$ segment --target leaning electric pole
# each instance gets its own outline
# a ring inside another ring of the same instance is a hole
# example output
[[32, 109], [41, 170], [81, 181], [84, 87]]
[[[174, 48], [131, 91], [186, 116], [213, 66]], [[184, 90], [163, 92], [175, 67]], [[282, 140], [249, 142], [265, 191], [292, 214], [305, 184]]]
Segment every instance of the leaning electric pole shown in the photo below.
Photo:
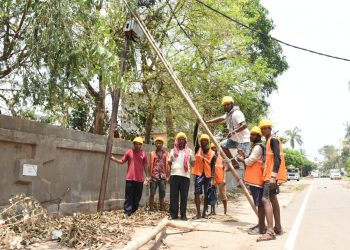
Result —
[[[108, 135], [105, 155], [102, 173], [97, 209], [98, 212], [102, 212], [104, 208], [104, 203], [108, 179], [110, 163], [110, 157], [112, 152], [113, 144], [114, 133], [117, 125], [117, 120], [119, 105], [120, 101], [121, 91], [120, 87], [116, 87], [113, 91], [112, 100], [112, 110]], [[122, 49], [120, 66], [119, 73], [121, 80], [123, 76], [126, 69], [127, 54], [129, 49], [129, 44], [131, 41], [138, 42], [143, 39], [144, 35], [139, 25], [129, 13], [127, 16], [127, 20], [124, 26], [124, 44]], [[137, 4], [140, 6], [140, 3]]]

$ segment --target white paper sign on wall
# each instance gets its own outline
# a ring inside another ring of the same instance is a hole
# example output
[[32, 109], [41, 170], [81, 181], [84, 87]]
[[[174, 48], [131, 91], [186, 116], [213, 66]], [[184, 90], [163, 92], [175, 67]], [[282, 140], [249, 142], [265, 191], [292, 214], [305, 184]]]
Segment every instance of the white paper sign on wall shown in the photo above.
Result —
[[21, 175], [26, 176], [37, 176], [38, 165], [27, 164], [23, 164], [23, 174]]

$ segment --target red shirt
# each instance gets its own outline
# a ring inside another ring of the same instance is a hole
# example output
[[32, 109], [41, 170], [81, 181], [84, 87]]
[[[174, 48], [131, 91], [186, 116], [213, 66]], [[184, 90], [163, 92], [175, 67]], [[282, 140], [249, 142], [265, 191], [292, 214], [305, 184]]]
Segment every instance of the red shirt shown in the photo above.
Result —
[[146, 153], [142, 150], [135, 151], [130, 149], [131, 150], [126, 151], [122, 159], [123, 163], [124, 162], [128, 161], [128, 168], [126, 176], [126, 180], [131, 181], [135, 181], [142, 182], [144, 181], [143, 170], [145, 165], [147, 165], [147, 158]]

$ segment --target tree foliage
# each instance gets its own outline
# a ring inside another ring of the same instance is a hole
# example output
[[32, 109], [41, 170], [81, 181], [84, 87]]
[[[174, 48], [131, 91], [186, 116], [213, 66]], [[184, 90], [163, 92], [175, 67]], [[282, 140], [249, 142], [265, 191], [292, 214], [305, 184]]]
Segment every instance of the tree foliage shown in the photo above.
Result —
[[285, 160], [287, 168], [288, 167], [293, 166], [297, 168], [301, 171], [302, 175], [303, 176], [304, 176], [308, 175], [310, 171], [317, 168], [317, 164], [307, 159], [305, 155], [303, 154], [298, 150], [296, 150], [288, 148], [284, 148]]
[[340, 158], [336, 148], [332, 145], [326, 145], [319, 149], [319, 153], [324, 157], [322, 169], [326, 171], [333, 168], [338, 168], [338, 163]]
[[[130, 44], [127, 62], [127, 73], [121, 78], [119, 68], [121, 52], [124, 42], [123, 26], [127, 17], [126, 6], [120, 1], [89, 1], [47, 0], [43, 1], [1, 1], [1, 43], [5, 45], [0, 47], [1, 87], [8, 87], [13, 90], [0, 90], [0, 96], [3, 100], [2, 107], [8, 109], [14, 115], [95, 133], [104, 134], [108, 125], [108, 97], [115, 87], [123, 88], [122, 101], [122, 112], [119, 117], [122, 122], [119, 126], [119, 133], [144, 133], [148, 143], [152, 131], [167, 131], [169, 139], [178, 131], [191, 132], [195, 118], [180, 96], [171, 79], [147, 41]], [[232, 95], [245, 114], [248, 122], [255, 123], [266, 114], [268, 107], [266, 99], [277, 87], [276, 80], [287, 68], [287, 62], [283, 56], [281, 47], [277, 42], [238, 26], [192, 1], [167, 1], [156, 1], [146, 8], [139, 8], [138, 11], [164, 54], [169, 60], [204, 118], [208, 119], [223, 113], [219, 100], [225, 95]], [[267, 13], [258, 0], [249, 1], [211, 0], [210, 5], [264, 33], [269, 34], [273, 28], [273, 22], [267, 17]], [[214, 131], [218, 133], [224, 128], [218, 127]]]

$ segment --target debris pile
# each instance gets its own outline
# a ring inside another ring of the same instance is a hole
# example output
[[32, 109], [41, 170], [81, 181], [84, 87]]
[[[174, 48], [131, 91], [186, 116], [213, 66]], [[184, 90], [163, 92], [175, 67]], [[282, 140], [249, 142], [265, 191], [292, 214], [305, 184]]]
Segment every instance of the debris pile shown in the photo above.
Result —
[[39, 202], [22, 194], [9, 199], [11, 205], [0, 212], [0, 234], [1, 244], [0, 246], [6, 249], [20, 249], [22, 246], [31, 244], [39, 241], [40, 239], [45, 238], [50, 229], [45, 226], [49, 220], [45, 209], [43, 209]]
[[157, 225], [160, 220], [166, 216], [166, 212], [154, 212], [150, 213], [142, 208], [130, 217], [126, 216], [121, 210], [92, 214], [81, 214], [70, 216], [66, 216], [48, 215], [47, 211], [40, 205], [40, 203], [31, 197], [27, 197], [22, 194], [10, 199], [10, 206], [0, 212], [0, 248], [9, 249], [21, 249], [33, 244], [47, 241], [54, 240], [65, 246], [80, 249], [97, 249], [104, 245], [123, 245], [129, 241], [133, 233], [134, 227], [153, 226]]

